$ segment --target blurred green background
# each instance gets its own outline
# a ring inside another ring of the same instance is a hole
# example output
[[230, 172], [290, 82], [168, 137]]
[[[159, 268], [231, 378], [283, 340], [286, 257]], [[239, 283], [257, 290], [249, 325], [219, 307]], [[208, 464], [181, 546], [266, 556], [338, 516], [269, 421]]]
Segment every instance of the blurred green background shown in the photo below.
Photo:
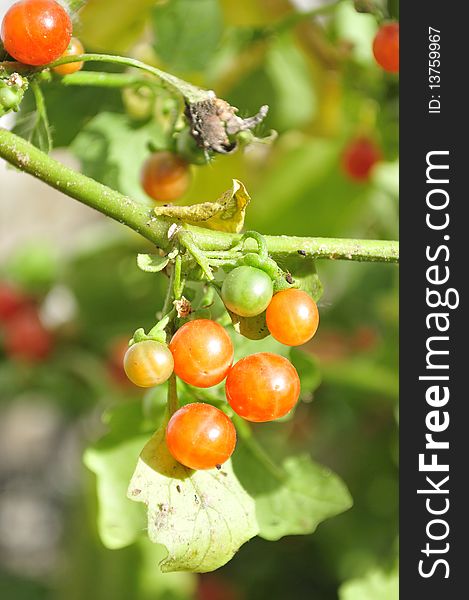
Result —
[[[53, 349], [46, 360], [33, 362], [11, 357], [2, 344], [4, 326], [0, 324], [0, 597], [15, 599], [176, 600], [282, 600], [286, 598], [324, 600], [393, 600], [398, 597], [394, 570], [397, 559], [397, 401], [398, 271], [395, 265], [321, 261], [317, 266], [323, 286], [320, 331], [307, 348], [317, 359], [320, 375], [290, 421], [257, 429], [263, 442], [280, 454], [304, 451], [342, 476], [354, 499], [353, 509], [320, 525], [314, 535], [286, 537], [275, 543], [256, 538], [244, 545], [228, 565], [209, 575], [160, 574], [156, 565], [165, 553], [144, 539], [121, 550], [106, 550], [97, 536], [96, 477], [82, 465], [82, 452], [107, 430], [100, 417], [105, 409], [130, 406], [145, 414], [144, 394], [126, 383], [119, 368], [123, 345], [137, 327], [150, 327], [163, 299], [166, 278], [138, 271], [134, 253], [152, 251], [143, 239], [0, 164], [0, 276], [27, 296], [53, 338]], [[395, 239], [398, 233], [398, 81], [375, 66], [370, 47], [378, 25], [375, 16], [356, 12], [353, 1], [344, 0], [331, 14], [260, 38], [258, 33], [281, 22], [291, 11], [322, 6], [326, 2], [274, 0], [132, 0], [91, 0], [80, 14], [75, 30], [88, 50], [131, 55], [173, 72], [226, 98], [246, 117], [268, 103], [271, 112], [257, 134], [263, 138], [273, 129], [280, 135], [271, 143], [259, 143], [229, 156], [218, 156], [210, 165], [194, 168], [193, 183], [184, 203], [215, 199], [230, 187], [232, 178], [241, 179], [252, 196], [246, 227], [270, 234]], [[148, 152], [148, 141], [165, 148], [167, 137], [161, 104], [133, 94], [50, 83], [44, 88], [57, 156], [143, 202], [149, 202], [139, 187], [139, 169]], [[349, 180], [341, 167], [341, 156], [349, 140], [363, 134], [377, 141], [384, 157], [365, 184]], [[397, 19], [397, 1], [377, 3], [388, 15]], [[1, 1], [3, 11], [12, 3]]]

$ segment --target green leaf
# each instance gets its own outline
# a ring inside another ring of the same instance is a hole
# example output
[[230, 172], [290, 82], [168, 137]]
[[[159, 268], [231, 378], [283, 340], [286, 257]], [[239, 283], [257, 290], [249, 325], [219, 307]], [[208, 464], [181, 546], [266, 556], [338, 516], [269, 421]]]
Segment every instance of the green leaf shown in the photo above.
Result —
[[137, 502], [146, 503], [148, 511], [148, 535], [153, 542], [162, 544], [168, 549], [168, 557], [160, 564], [163, 571], [182, 571], [205, 572], [217, 569], [230, 560], [240, 546], [258, 533], [253, 501], [240, 485], [233, 472], [230, 461], [224, 464], [222, 470], [192, 471], [175, 461], [166, 446], [164, 438], [164, 429], [159, 429], [143, 449], [129, 487], [128, 497]]
[[126, 495], [129, 480], [142, 447], [148, 438], [148, 434], [142, 434], [142, 418], [139, 404], [131, 404], [121, 406], [106, 414], [105, 418], [111, 431], [95, 444], [86, 450], [84, 456], [85, 465], [96, 475], [98, 499], [99, 503], [98, 518], [98, 532], [103, 543], [107, 548], [116, 549], [124, 547], [134, 542], [142, 533], [145, 529], [146, 525], [144, 512], [141, 507], [129, 501]]
[[149, 198], [145, 195], [140, 184], [140, 173], [142, 165], [149, 153], [148, 146], [150, 142], [154, 148], [164, 148], [166, 140], [162, 130], [155, 121], [138, 125], [125, 115], [107, 112], [103, 112], [92, 119], [76, 137], [71, 147], [75, 155], [81, 160], [84, 173], [134, 199], [150, 204]]
[[352, 580], [345, 583], [339, 588], [339, 600], [398, 600], [399, 596], [399, 580], [397, 571], [387, 574], [382, 571], [377, 570], [370, 573], [364, 578]]
[[178, 219], [186, 223], [200, 226], [220, 231], [233, 232], [239, 232], [243, 228], [246, 208], [250, 201], [250, 197], [244, 185], [239, 181], [234, 178], [232, 188], [223, 194], [221, 198], [212, 202], [205, 202], [196, 204], [189, 206], [166, 206], [154, 208], [154, 211], [157, 216], [164, 216], [174, 219]]
[[[84, 126], [97, 114], [104, 111], [117, 111], [122, 110], [121, 91], [116, 89], [100, 89], [98, 94], [96, 88], [75, 86], [72, 90], [65, 88], [60, 81], [52, 81], [43, 86], [43, 92], [51, 129], [52, 129], [54, 146], [59, 147], [68, 146]], [[35, 107], [33, 94], [28, 91], [20, 108], [19, 118], [15, 131], [27, 139], [34, 124], [35, 114]], [[94, 65], [88, 64], [86, 70], [94, 69]]]
[[323, 291], [323, 287], [316, 269], [316, 262], [312, 257], [303, 254], [297, 253], [284, 258], [280, 258], [278, 262], [283, 270], [290, 272], [296, 284], [301, 289], [311, 295], [316, 302], [321, 298]]
[[218, 0], [174, 0], [156, 6], [153, 11], [153, 22], [155, 30], [155, 50], [161, 58], [171, 70], [186, 71], [196, 71], [204, 69], [219, 45], [223, 27], [221, 8]]
[[169, 256], [162, 256], [151, 254], [137, 254], [137, 264], [139, 268], [143, 271], [148, 272], [158, 272], [164, 269], [168, 265], [169, 261]]
[[255, 499], [257, 520], [259, 525], [259, 536], [269, 540], [276, 540], [287, 535], [312, 533], [322, 521], [343, 512], [352, 506], [351, 497], [344, 483], [328, 469], [315, 463], [306, 455], [290, 457], [283, 462], [283, 472], [277, 472], [276, 466], [270, 466], [268, 460], [249, 445], [239, 442], [233, 461], [235, 472], [246, 491]]

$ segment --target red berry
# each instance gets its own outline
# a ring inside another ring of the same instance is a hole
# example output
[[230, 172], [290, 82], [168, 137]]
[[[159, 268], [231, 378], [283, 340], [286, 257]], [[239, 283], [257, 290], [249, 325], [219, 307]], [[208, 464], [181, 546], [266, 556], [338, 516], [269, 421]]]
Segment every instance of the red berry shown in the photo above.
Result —
[[201, 403], [193, 403], [184, 406], [174, 413], [167, 426], [166, 433], [166, 441], [169, 451], [177, 461], [189, 468], [198, 470], [205, 469], [210, 469], [222, 464], [228, 460], [233, 452], [236, 444], [236, 431], [230, 419], [223, 412], [209, 404]]
[[[72, 74], [82, 69], [84, 62], [73, 62], [65, 64], [52, 68], [54, 72], [62, 76]], [[76, 56], [80, 55], [84, 53], [84, 48], [82, 44], [78, 38], [72, 37], [69, 46], [60, 58], [71, 56]]]
[[350, 141], [343, 152], [342, 159], [342, 166], [346, 175], [355, 181], [364, 182], [368, 180], [375, 164], [381, 160], [382, 156], [380, 149], [371, 139], [364, 137], [360, 137]]
[[154, 153], [147, 159], [142, 168], [141, 175], [141, 183], [144, 190], [150, 197], [159, 202], [171, 202], [180, 198], [187, 191], [191, 181], [191, 174], [189, 165], [183, 158], [176, 154], [165, 151]]
[[300, 381], [295, 368], [285, 357], [271, 353], [258, 353], [246, 357], [240, 360], [231, 368], [226, 381], [226, 396], [230, 405], [237, 414], [250, 421], [259, 422], [270, 421], [284, 416], [292, 409], [298, 400], [300, 391]]
[[49, 355], [53, 347], [53, 338], [51, 334], [42, 324], [36, 311], [30, 307], [15, 314], [7, 323], [5, 327], [4, 338], [4, 345], [5, 351], [8, 356], [29, 361], [42, 361]]
[[275, 339], [283, 344], [290, 346], [295, 346], [303, 344], [310, 340], [315, 334], [319, 324], [319, 315], [316, 303], [306, 292], [296, 289], [286, 289], [275, 294], [266, 311], [266, 320], [268, 328], [271, 334]]
[[72, 33], [72, 23], [69, 16], [62, 6], [53, 0], [21, 0], [10, 7], [3, 20], [1, 30], [1, 37], [6, 51], [18, 61], [30, 65], [40, 66], [45, 65], [61, 57], [69, 45]]
[[8, 320], [16, 313], [27, 305], [28, 301], [26, 297], [22, 295], [20, 291], [10, 284], [5, 282], [0, 282], [0, 322]]
[[399, 73], [399, 23], [389, 23], [380, 27], [373, 41], [373, 52], [377, 62], [385, 71], [393, 73]]
[[225, 378], [232, 363], [234, 352], [230, 337], [222, 326], [214, 321], [203, 319], [186, 322], [175, 334], [169, 344], [174, 360], [174, 371], [182, 380], [191, 385], [204, 388], [218, 384]]

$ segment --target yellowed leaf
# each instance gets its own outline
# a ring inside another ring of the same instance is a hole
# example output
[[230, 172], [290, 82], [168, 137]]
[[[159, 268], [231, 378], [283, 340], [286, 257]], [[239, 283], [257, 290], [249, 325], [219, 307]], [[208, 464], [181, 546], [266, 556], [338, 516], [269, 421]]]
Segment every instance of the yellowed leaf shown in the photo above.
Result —
[[244, 185], [238, 180], [234, 179], [233, 184], [231, 189], [224, 193], [222, 197], [215, 201], [211, 202], [205, 202], [188, 206], [170, 206], [158, 207], [154, 209], [156, 215], [180, 220], [186, 223], [203, 227], [215, 230], [236, 233], [240, 232], [243, 228], [246, 208], [250, 201], [250, 197]]

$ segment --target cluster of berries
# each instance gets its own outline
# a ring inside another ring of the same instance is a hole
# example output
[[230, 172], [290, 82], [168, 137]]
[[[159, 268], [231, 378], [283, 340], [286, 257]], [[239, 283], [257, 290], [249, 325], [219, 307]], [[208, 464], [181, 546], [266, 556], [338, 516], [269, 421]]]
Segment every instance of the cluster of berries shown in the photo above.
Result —
[[[225, 382], [226, 399], [234, 412], [244, 419], [255, 422], [265, 422], [277, 419], [287, 414], [297, 403], [300, 392], [300, 381], [296, 370], [289, 360], [275, 353], [261, 352], [247, 356], [233, 364], [234, 350], [230, 336], [219, 323], [206, 319], [196, 319], [185, 323], [176, 331], [168, 346], [155, 340], [143, 340], [130, 346], [124, 358], [124, 369], [131, 381], [144, 388], [162, 384], [173, 373], [185, 382], [195, 387], [206, 388]], [[315, 334], [319, 321], [318, 309], [315, 302], [306, 292], [292, 288], [280, 291], [273, 295], [271, 281], [262, 270], [240, 265], [231, 271], [223, 283], [222, 296], [227, 307], [241, 316], [253, 317], [264, 312], [268, 329], [272, 336], [283, 344], [294, 346], [306, 343]], [[220, 465], [230, 457], [236, 445], [236, 431], [230, 418], [216, 407], [203, 403], [193, 403], [184, 406], [173, 414], [166, 428], [166, 441], [171, 454], [182, 464], [192, 469], [209, 469]]]

